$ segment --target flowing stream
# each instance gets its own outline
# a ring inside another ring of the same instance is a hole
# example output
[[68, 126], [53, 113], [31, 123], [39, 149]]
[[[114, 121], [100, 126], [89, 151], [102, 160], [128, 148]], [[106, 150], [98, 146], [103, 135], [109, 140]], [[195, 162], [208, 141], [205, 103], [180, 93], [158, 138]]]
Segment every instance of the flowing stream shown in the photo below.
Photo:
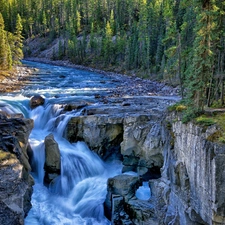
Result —
[[[25, 220], [25, 225], [80, 225], [111, 224], [104, 215], [104, 210], [103, 205], [106, 195], [106, 188], [107, 179], [121, 173], [121, 162], [104, 162], [82, 142], [74, 143], [69, 143], [63, 136], [63, 132], [69, 119], [73, 116], [78, 116], [80, 112], [75, 110], [66, 113], [62, 113], [62, 104], [86, 101], [96, 104], [95, 94], [107, 95], [115, 85], [111, 79], [100, 74], [63, 67], [25, 61], [24, 63], [29, 67], [33, 67], [38, 68], [31, 77], [30, 81], [23, 90], [5, 94], [0, 96], [0, 109], [10, 113], [22, 113], [26, 118], [30, 118], [34, 120], [34, 128], [29, 139], [33, 152], [32, 167], [34, 168], [32, 172], [35, 182], [32, 198], [32, 208]], [[61, 160], [61, 175], [47, 188], [43, 183], [45, 154], [44, 139], [51, 132], [59, 145]], [[35, 94], [41, 94], [45, 99], [45, 104], [32, 110], [30, 109], [29, 104], [30, 97]]]

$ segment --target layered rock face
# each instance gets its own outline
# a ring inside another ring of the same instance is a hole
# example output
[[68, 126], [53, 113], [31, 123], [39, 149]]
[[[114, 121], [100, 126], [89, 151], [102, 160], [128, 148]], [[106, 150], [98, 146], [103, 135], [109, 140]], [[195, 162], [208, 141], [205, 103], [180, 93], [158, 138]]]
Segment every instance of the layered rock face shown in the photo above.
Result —
[[143, 99], [140, 103], [140, 99], [126, 100], [126, 102], [115, 106], [111, 105], [96, 107], [93, 106], [86, 109], [85, 115], [74, 117], [69, 121], [65, 132], [65, 136], [70, 142], [85, 141], [88, 145], [90, 149], [94, 151], [105, 160], [109, 158], [118, 158], [122, 160], [124, 165], [123, 172], [132, 171], [136, 172], [148, 181], [151, 178], [158, 178], [160, 175], [160, 169], [163, 165], [163, 155], [162, 155], [164, 144], [162, 141], [163, 131], [161, 123], [164, 116], [164, 111], [170, 102], [169, 100], [157, 99], [148, 98], [150, 99]]
[[30, 203], [32, 191], [33, 180], [31, 176], [29, 175], [30, 169], [29, 161], [27, 153], [27, 148], [29, 147], [28, 140], [29, 135], [33, 126], [33, 121], [28, 119], [24, 119], [21, 115], [8, 115], [1, 112], [0, 115], [0, 175], [1, 179], [0, 184], [0, 224], [9, 225], [20, 225], [24, 224], [24, 218], [28, 212], [31, 207], [31, 203]]
[[171, 123], [171, 127], [168, 134], [170, 139], [164, 152], [164, 165], [162, 169], [162, 176], [160, 179], [150, 181], [153, 194], [156, 198], [156, 211], [159, 219], [159, 224], [170, 224], [173, 220], [172, 224], [193, 225], [199, 224], [220, 225], [225, 224], [225, 197], [224, 193], [225, 181], [224, 165], [225, 159], [225, 145], [213, 143], [207, 140], [212, 135], [218, 130], [214, 125], [205, 130], [203, 128], [193, 124], [194, 123], [183, 124], [180, 120], [178, 116], [173, 117], [167, 118]]

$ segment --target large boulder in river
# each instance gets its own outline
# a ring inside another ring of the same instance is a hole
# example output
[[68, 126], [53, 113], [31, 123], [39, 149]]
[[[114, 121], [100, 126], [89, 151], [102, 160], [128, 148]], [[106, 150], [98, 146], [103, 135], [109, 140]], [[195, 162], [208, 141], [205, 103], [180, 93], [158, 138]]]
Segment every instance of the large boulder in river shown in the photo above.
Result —
[[29, 119], [25, 119], [18, 115], [8, 115], [0, 113], [0, 175], [1, 179], [0, 186], [0, 224], [9, 225], [24, 225], [24, 218], [28, 212], [31, 207], [31, 203], [30, 203], [32, 191], [33, 180], [29, 173], [30, 171], [30, 166], [28, 160], [27, 149], [29, 145], [28, 142], [28, 138], [32, 128], [33, 128], [33, 121]]
[[58, 145], [58, 144], [54, 139], [54, 138], [53, 134], [49, 134], [45, 139], [45, 166], [44, 164], [45, 172], [45, 180], [48, 184], [49, 183], [56, 177], [60, 174], [61, 161], [60, 156], [60, 151]]
[[45, 100], [42, 96], [38, 95], [34, 95], [30, 100], [30, 105], [31, 109], [33, 109], [39, 106], [44, 104], [45, 102]]

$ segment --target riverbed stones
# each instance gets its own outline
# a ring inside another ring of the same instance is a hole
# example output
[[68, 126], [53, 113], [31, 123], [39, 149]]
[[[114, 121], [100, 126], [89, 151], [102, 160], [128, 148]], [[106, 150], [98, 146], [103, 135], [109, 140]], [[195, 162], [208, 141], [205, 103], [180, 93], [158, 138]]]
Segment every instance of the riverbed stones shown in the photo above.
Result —
[[29, 173], [30, 171], [30, 167], [27, 154], [28, 140], [29, 135], [33, 126], [33, 121], [31, 120], [22, 118], [22, 116], [13, 118], [13, 115], [7, 115], [0, 113], [0, 175], [1, 179], [0, 184], [0, 224], [9, 225], [24, 225], [24, 218], [28, 212], [31, 207], [31, 203], [30, 203], [32, 191], [33, 180]]
[[45, 182], [49, 183], [56, 177], [60, 174], [61, 163], [60, 152], [58, 144], [55, 140], [53, 134], [49, 134], [49, 135], [45, 137], [45, 142], [44, 140], [45, 146], [45, 162], [44, 166], [45, 172]]

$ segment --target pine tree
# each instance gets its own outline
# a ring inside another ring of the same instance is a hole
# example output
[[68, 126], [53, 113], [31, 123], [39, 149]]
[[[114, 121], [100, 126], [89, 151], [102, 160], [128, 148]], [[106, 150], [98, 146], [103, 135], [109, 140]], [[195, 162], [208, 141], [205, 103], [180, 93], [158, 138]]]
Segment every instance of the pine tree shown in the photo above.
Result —
[[110, 63], [112, 58], [113, 51], [113, 47], [112, 38], [113, 32], [111, 28], [111, 25], [109, 21], [107, 21], [105, 31], [105, 35], [103, 39], [103, 50], [102, 48], [104, 60], [106, 64]]
[[13, 64], [19, 64], [21, 60], [23, 57], [23, 40], [22, 31], [23, 29], [22, 22], [21, 18], [19, 14], [17, 14], [16, 27], [15, 36], [14, 34], [15, 38], [13, 52]]
[[196, 109], [196, 111], [202, 111], [206, 102], [208, 85], [211, 77], [214, 71], [213, 72], [214, 65], [215, 55], [213, 51], [213, 40], [215, 40], [214, 32], [215, 26], [213, 20], [215, 11], [213, 5], [213, 0], [206, 0], [203, 2], [196, 2], [196, 10], [197, 20], [195, 31], [196, 35], [195, 40], [193, 46], [193, 59], [189, 76], [189, 83], [188, 87], [189, 97], [188, 95], [189, 104], [191, 107]]
[[4, 27], [4, 20], [2, 15], [0, 12], [0, 68], [3, 69], [7, 69], [8, 67], [8, 50], [9, 52], [7, 40], [6, 33], [4, 29], [5, 25]]

